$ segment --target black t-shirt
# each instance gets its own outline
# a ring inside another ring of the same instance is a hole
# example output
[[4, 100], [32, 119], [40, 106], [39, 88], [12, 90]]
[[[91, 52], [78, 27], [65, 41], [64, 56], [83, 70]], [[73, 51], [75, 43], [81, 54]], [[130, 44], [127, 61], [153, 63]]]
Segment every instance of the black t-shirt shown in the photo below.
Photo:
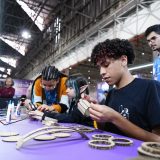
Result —
[[[118, 112], [123, 116], [136, 125], [143, 129], [151, 132], [156, 126], [160, 126], [160, 83], [156, 81], [152, 80], [143, 79], [135, 78], [131, 83], [124, 87], [120, 89], [112, 89], [109, 93], [106, 100], [106, 105], [112, 108]], [[124, 134], [124, 133], [120, 131], [117, 127], [110, 123], [106, 123], [102, 125], [105, 130], [116, 133], [125, 135]]]

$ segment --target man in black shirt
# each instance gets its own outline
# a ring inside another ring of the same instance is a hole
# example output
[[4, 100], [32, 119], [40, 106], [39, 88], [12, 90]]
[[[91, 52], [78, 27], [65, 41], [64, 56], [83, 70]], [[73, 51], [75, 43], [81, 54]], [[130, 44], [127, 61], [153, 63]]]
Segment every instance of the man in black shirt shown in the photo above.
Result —
[[112, 86], [115, 85], [115, 88], [109, 91], [106, 101], [105, 105], [93, 104], [92, 102], [89, 110], [91, 118], [98, 122], [98, 126], [102, 129], [116, 133], [125, 135], [139, 139], [145, 141], [155, 141], [160, 142], [160, 87], [160, 83], [156, 81], [136, 78], [132, 76], [128, 69], [128, 64], [132, 64], [135, 57], [132, 47], [128, 40], [115, 39], [111, 40], [108, 39], [100, 43], [95, 46], [92, 52], [91, 59], [93, 63], [97, 65], [100, 69], [100, 73], [102, 77], [105, 82]]

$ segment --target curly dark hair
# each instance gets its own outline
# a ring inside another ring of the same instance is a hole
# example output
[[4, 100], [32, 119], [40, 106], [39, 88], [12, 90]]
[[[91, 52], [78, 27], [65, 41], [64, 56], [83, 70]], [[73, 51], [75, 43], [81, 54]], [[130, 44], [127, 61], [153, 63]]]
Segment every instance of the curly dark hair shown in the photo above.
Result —
[[100, 43], [96, 45], [92, 51], [91, 57], [91, 61], [96, 65], [98, 61], [103, 61], [107, 58], [111, 58], [118, 59], [123, 55], [126, 55], [128, 60], [128, 64], [132, 64], [134, 60], [135, 57], [132, 45], [131, 44], [128, 40], [122, 39], [120, 39], [116, 38], [116, 39], [109, 40], [111, 39], [107, 39], [103, 42], [100, 42]]
[[160, 35], [160, 24], [155, 24], [157, 25], [153, 25], [147, 28], [145, 32], [145, 37], [147, 37], [151, 32], [155, 32]]

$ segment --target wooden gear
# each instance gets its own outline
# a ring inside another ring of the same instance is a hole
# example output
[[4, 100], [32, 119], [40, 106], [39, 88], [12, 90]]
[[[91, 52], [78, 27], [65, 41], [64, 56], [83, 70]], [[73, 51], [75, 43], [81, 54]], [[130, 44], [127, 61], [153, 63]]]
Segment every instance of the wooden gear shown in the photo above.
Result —
[[104, 150], [113, 148], [115, 145], [115, 143], [111, 141], [101, 140], [90, 140], [88, 143], [90, 147], [97, 149], [99, 149]]

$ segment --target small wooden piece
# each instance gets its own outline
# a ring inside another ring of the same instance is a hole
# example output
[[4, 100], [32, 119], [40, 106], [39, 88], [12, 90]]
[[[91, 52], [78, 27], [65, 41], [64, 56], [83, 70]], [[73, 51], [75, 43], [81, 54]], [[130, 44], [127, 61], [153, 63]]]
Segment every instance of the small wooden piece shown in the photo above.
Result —
[[112, 141], [116, 144], [114, 145], [123, 146], [129, 146], [133, 144], [133, 141], [129, 139], [125, 138], [110, 138], [109, 141]]
[[1, 131], [0, 134], [1, 137], [4, 137], [15, 136], [19, 134], [15, 132], [7, 132]]
[[40, 135], [34, 138], [34, 140], [43, 141], [53, 140], [57, 138], [53, 135], [49, 135], [45, 134], [46, 135]]
[[7, 142], [16, 142], [22, 137], [20, 136], [9, 136], [11, 137], [7, 137], [3, 139], [2, 140], [2, 141]]
[[142, 147], [138, 147], [138, 150], [139, 154], [145, 155], [146, 156], [153, 157], [157, 159], [160, 159], [160, 154], [152, 153], [148, 152], [144, 150], [143, 149]]
[[113, 148], [115, 145], [116, 144], [112, 141], [100, 140], [90, 140], [88, 143], [90, 147], [97, 149], [105, 150]]
[[83, 99], [80, 99], [78, 105], [79, 103], [78, 108], [83, 115], [85, 116], [89, 116], [89, 110], [90, 104], [87, 100]]
[[108, 134], [95, 134], [91, 136], [93, 137], [92, 138], [95, 140], [108, 140], [109, 138], [113, 138], [113, 136]]
[[148, 152], [155, 154], [159, 154], [160, 156], [160, 143], [156, 142], [144, 142], [143, 144], [142, 142], [141, 148], [147, 152]]
[[66, 138], [71, 136], [71, 134], [67, 133], [56, 133], [52, 134], [52, 135], [58, 138]]

